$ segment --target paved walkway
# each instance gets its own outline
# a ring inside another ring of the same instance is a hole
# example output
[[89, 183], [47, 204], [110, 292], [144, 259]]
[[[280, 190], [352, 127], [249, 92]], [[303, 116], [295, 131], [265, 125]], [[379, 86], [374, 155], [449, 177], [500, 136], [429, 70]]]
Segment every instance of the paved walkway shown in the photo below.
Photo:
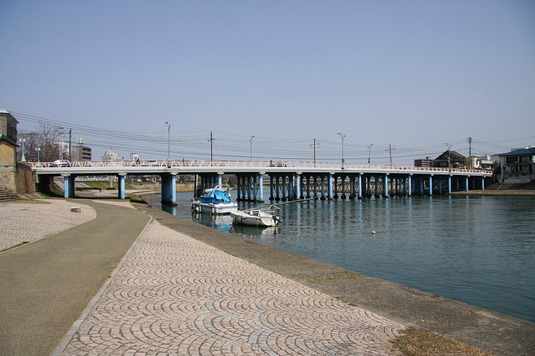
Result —
[[[0, 334], [0, 354], [11, 355], [49, 354], [49, 346], [39, 346], [43, 339], [52, 339], [57, 347], [53, 354], [62, 355], [280, 355], [397, 355], [389, 342], [400, 333], [404, 326], [360, 308], [351, 306], [325, 294], [257, 266], [162, 225], [154, 219], [142, 232], [111, 278], [100, 282], [102, 286], [77, 322], [63, 315], [57, 323], [37, 320], [52, 318], [63, 308], [81, 311], [75, 307], [50, 305], [51, 313], [43, 317], [34, 319], [38, 311], [27, 311], [26, 301], [7, 296], [9, 284], [17, 284], [21, 281], [2, 277], [0, 283], [4, 290], [1, 294], [6, 302], [0, 310], [5, 315]], [[82, 236], [76, 227], [57, 235], [50, 234], [94, 218], [94, 209], [83, 203], [51, 200], [49, 204], [2, 204], [3, 217], [0, 226], [19, 226], [9, 233], [28, 239], [26, 220], [31, 213], [33, 225], [42, 226], [31, 238], [51, 236], [32, 244], [0, 254], [0, 268], [3, 273], [16, 273], [14, 265], [22, 264], [26, 255], [56, 249], [66, 241], [57, 238], [64, 235], [74, 241]], [[109, 215], [112, 210], [102, 208], [107, 201], [89, 202], [100, 213], [91, 225], [96, 230], [102, 214]], [[61, 342], [50, 328], [64, 328], [73, 325]], [[70, 206], [81, 206], [85, 218], [70, 212]], [[112, 235], [120, 232], [120, 226], [110, 226]], [[22, 307], [10, 314], [9, 309], [20, 303]], [[130, 219], [139, 219], [140, 212], [133, 211]], [[26, 295], [31, 295], [35, 285], [30, 283]], [[81, 258], [85, 251], [77, 250], [75, 258]], [[33, 323], [37, 324], [28, 332], [26, 324]], [[67, 294], [69, 286], [61, 284]], [[9, 330], [20, 324], [20, 330]], [[127, 202], [114, 205], [129, 206]], [[19, 296], [25, 299], [24, 289]], [[56, 245], [43, 245], [55, 241]], [[52, 290], [42, 290], [45, 295]], [[37, 307], [44, 307], [42, 300]]]
[[0, 203], [0, 220], [1, 224], [0, 235], [0, 251], [14, 246], [24, 242], [32, 242], [52, 234], [56, 234], [96, 218], [96, 214], [94, 209], [86, 205], [79, 213], [71, 212], [71, 207], [80, 205], [62, 200], [43, 199], [36, 201], [39, 203]]
[[108, 355], [133, 355], [137, 353], [152, 355], [394, 355], [389, 341], [399, 335], [402, 325], [356, 307], [352, 307], [317, 291], [256, 266], [161, 225], [154, 220], [143, 233], [114, 278], [89, 313], [62, 355], [84, 355], [92, 352]]
[[[0, 253], [0, 355], [13, 356], [49, 355], [110, 276], [151, 218], [146, 215], [133, 209], [120, 208], [107, 204], [87, 202], [81, 204], [72, 201], [67, 204], [62, 200], [50, 200], [51, 206], [57, 207], [55, 213], [49, 211], [49, 206], [42, 204], [31, 205], [31, 211], [22, 209], [18, 203], [0, 203], [11, 212], [0, 221], [0, 231], [14, 220], [20, 221], [18, 234], [24, 238], [38, 226], [45, 236], [67, 221], [73, 224], [79, 217], [65, 208], [80, 205], [83, 212], [96, 210], [97, 218], [23, 246]], [[35, 212], [42, 208], [42, 216]], [[48, 224], [49, 229], [41, 227]], [[39, 239], [34, 234], [32, 239]]]

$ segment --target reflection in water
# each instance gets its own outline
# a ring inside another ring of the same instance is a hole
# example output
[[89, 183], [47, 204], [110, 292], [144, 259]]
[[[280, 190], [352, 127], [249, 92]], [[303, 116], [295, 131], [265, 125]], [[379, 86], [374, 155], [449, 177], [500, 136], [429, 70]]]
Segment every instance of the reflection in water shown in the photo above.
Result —
[[[275, 228], [262, 228], [232, 225], [230, 216], [192, 215], [189, 203], [192, 194], [177, 194], [179, 206], [163, 209], [176, 215], [252, 240], [359, 272], [529, 320], [535, 321], [535, 230], [535, 200], [531, 198], [478, 196], [462, 197], [453, 196], [373, 198], [361, 200], [315, 200], [279, 205], [282, 222]], [[240, 209], [246, 209], [258, 204], [240, 202]]]

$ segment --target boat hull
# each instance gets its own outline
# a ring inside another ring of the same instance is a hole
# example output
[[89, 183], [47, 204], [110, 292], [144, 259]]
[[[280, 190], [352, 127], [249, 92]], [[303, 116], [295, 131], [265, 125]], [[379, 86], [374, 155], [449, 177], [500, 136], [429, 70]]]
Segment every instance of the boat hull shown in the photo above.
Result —
[[257, 215], [249, 214], [244, 212], [238, 211], [239, 212], [232, 213], [233, 223], [242, 225], [255, 226], [266, 227], [275, 226], [278, 222], [278, 217], [274, 216], [275, 215], [265, 213], [261, 213]]
[[220, 203], [216, 204], [212, 203], [205, 203], [196, 201], [192, 203], [192, 210], [196, 212], [203, 213], [207, 213], [215, 215], [220, 215], [229, 214], [237, 212], [238, 207], [236, 203]]

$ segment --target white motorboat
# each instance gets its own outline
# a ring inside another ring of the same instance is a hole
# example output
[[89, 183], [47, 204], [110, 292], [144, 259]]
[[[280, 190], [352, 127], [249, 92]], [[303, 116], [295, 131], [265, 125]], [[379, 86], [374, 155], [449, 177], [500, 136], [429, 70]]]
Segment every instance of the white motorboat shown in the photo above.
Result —
[[230, 198], [230, 194], [227, 190], [223, 190], [217, 186], [213, 188], [205, 190], [201, 196], [197, 199], [192, 201], [192, 205], [191, 207], [195, 212], [208, 213], [215, 215], [226, 214], [237, 212], [238, 206], [236, 202], [232, 202]]
[[280, 222], [280, 218], [272, 211], [265, 211], [258, 208], [254, 208], [252, 209], [231, 213], [233, 219], [233, 223], [237, 224], [255, 226], [266, 227], [275, 226]]

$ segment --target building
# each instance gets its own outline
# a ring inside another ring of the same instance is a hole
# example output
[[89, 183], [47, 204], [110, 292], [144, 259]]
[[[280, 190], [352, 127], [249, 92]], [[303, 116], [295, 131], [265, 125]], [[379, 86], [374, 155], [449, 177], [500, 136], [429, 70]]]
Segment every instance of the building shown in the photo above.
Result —
[[102, 157], [102, 161], [108, 161], [112, 162], [119, 161], [123, 161], [124, 158], [119, 156], [114, 152], [110, 150], [106, 151]]
[[524, 183], [529, 183], [535, 181], [535, 146], [529, 146], [521, 149], [514, 149], [510, 152], [499, 154], [500, 160], [500, 182], [513, 184]]
[[465, 168], [466, 166], [467, 158], [463, 155], [455, 151], [447, 150], [433, 160], [431, 167], [453, 168]]
[[0, 166], [16, 166], [17, 130], [18, 121], [6, 110], [0, 110]]
[[470, 157], [470, 165], [466, 168], [472, 168], [486, 170], [493, 170], [494, 166], [494, 161], [491, 157], [490, 155], [483, 155], [485, 156], [475, 157]]
[[0, 188], [13, 192], [16, 192], [16, 181], [17, 163], [16, 159], [17, 145], [17, 129], [18, 121], [6, 110], [0, 110]]
[[418, 159], [414, 160], [414, 166], [417, 167], [425, 167], [427, 168], [432, 166], [433, 160], [428, 157], [424, 158], [426, 159]]
[[73, 162], [82, 161], [91, 161], [92, 159], [92, 149], [89, 147], [82, 145], [75, 145], [71, 147], [71, 159]]
[[[18, 121], [6, 110], [0, 109], [0, 192], [17, 193], [29, 193], [34, 192], [33, 174], [29, 166], [17, 162], [18, 134], [17, 129]], [[24, 159], [24, 151], [22, 156]]]

